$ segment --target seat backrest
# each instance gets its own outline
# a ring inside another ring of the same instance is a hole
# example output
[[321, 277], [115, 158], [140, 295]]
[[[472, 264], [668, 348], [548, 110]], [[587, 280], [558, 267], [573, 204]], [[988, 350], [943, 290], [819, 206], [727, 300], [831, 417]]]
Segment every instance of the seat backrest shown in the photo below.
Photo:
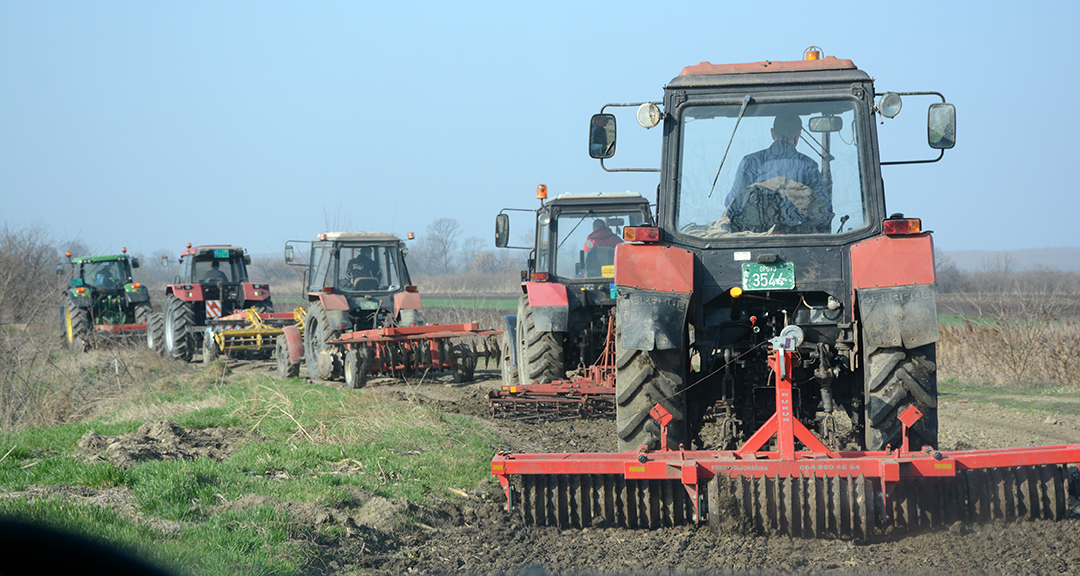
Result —
[[585, 278], [598, 278], [603, 276], [602, 272], [603, 266], [613, 265], [615, 247], [605, 246], [597, 246], [592, 248], [586, 253], [585, 262]]

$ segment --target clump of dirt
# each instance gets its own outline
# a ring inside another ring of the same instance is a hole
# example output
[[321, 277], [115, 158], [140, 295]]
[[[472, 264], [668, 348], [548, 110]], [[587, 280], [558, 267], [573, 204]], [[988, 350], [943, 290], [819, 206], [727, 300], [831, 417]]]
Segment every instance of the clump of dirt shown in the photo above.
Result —
[[160, 460], [184, 460], [205, 457], [220, 461], [225, 459], [237, 451], [246, 435], [243, 431], [225, 428], [187, 429], [170, 420], [157, 420], [144, 423], [134, 433], [118, 436], [103, 436], [89, 430], [79, 441], [77, 445], [80, 452], [75, 455], [87, 461], [107, 461], [119, 467], [130, 467], [142, 462]]

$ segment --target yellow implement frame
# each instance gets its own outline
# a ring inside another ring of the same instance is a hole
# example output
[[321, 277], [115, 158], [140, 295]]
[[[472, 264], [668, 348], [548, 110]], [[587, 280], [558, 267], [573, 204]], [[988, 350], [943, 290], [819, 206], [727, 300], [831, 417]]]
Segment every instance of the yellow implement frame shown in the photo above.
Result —
[[271, 351], [275, 349], [277, 337], [283, 333], [284, 325], [295, 325], [302, 333], [304, 328], [304, 320], [306, 316], [306, 310], [302, 307], [298, 307], [294, 310], [291, 322], [281, 314], [276, 317], [263, 318], [256, 309], [253, 307], [245, 310], [245, 321], [247, 325], [243, 328], [225, 329], [214, 333], [214, 339], [219, 350], [225, 354], [237, 351]]

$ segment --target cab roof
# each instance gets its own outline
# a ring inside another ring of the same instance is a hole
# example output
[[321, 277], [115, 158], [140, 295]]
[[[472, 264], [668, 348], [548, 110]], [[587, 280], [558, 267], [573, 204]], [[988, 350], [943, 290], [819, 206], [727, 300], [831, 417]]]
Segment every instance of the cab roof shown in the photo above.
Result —
[[181, 252], [181, 256], [190, 256], [207, 250], [226, 249], [243, 253], [245, 251], [242, 247], [230, 245], [200, 245], [186, 248]]
[[129, 258], [127, 254], [116, 254], [112, 255], [89, 256], [74, 258], [71, 260], [73, 263], [96, 262], [119, 261], [123, 261]]
[[338, 231], [334, 232], [325, 232], [318, 235], [315, 240], [316, 241], [348, 242], [352, 241], [359, 242], [400, 242], [401, 240], [393, 234], [382, 232], [345, 232]]
[[851, 60], [837, 58], [833, 56], [826, 56], [820, 59], [812, 60], [780, 61], [767, 61], [737, 64], [713, 64], [707, 61], [703, 61], [697, 65], [685, 67], [679, 75], [684, 76], [767, 73], [830, 70], [852, 70], [857, 69]]

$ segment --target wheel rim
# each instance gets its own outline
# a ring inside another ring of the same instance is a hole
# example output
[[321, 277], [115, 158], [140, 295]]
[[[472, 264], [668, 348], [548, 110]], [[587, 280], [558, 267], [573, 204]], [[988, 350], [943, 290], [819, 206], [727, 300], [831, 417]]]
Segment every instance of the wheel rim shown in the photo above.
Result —
[[65, 309], [65, 319], [67, 336], [69, 344], [74, 342], [74, 336], [70, 309]]

